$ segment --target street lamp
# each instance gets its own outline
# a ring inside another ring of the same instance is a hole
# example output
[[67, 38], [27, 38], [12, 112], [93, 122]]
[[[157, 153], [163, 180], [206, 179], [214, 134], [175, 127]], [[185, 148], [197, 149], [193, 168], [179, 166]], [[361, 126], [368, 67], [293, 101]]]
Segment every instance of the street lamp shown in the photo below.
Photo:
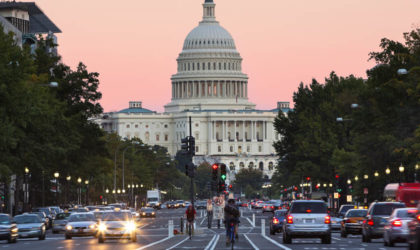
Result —
[[374, 176], [377, 177], [379, 176], [379, 173], [376, 171], [375, 170]]
[[88, 197], [89, 191], [89, 180], [85, 180], [85, 182], [84, 182], [86, 185], [86, 197], [85, 195], [86, 200], [85, 202], [87, 206], [88, 204], [89, 206], [89, 195]]
[[107, 195], [109, 193], [109, 189], [107, 188], [105, 192], [106, 192]]
[[366, 180], [370, 177], [366, 174], [364, 176], [365, 181]]
[[388, 167], [385, 171], [386, 174], [389, 175], [391, 171], [390, 170]]
[[140, 144], [138, 141], [134, 141], [133, 144], [135, 144], [127, 147], [123, 150], [122, 165], [123, 169], [122, 167], [122, 187], [124, 192], [122, 193], [126, 192], [124, 191], [125, 183], [125, 152], [130, 148], [132, 148]]
[[111, 191], [113, 192], [111, 193], [115, 194], [116, 193], [115, 189]]
[[24, 181], [24, 212], [26, 212], [30, 209], [28, 209], [29, 197], [29, 173], [30, 171], [28, 167], [25, 167], [24, 172], [25, 170]]
[[66, 178], [67, 182], [66, 183], [66, 192], [65, 201], [66, 205], [67, 205], [69, 193], [69, 185], [71, 178], [71, 177], [69, 174]]
[[414, 177], [414, 181], [417, 182], [417, 172], [420, 168], [419, 164], [416, 164], [415, 167]]
[[402, 166], [402, 162], [401, 165], [399, 167], [399, 172], [401, 173], [400, 182], [404, 181], [404, 171], [405, 169], [403, 165]]
[[78, 195], [78, 205], [82, 204], [81, 203], [81, 185], [82, 179], [79, 177], [77, 180], [79, 186]]
[[355, 176], [354, 179], [356, 181], [360, 180], [359, 179], [358, 176]]
[[348, 179], [347, 182], [348, 186], [349, 185], [352, 183], [350, 179]]
[[59, 186], [58, 183], [59, 185], [58, 180], [59, 176], [59, 172], [55, 172], [54, 174], [56, 187], [55, 186], [55, 191], [56, 205], [58, 205], [58, 190]]

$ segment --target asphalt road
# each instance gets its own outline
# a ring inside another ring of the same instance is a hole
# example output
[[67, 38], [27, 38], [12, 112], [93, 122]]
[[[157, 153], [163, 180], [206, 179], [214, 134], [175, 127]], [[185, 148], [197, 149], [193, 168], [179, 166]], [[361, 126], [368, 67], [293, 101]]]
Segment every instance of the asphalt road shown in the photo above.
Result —
[[[146, 218], [140, 220], [137, 235], [137, 243], [132, 243], [126, 240], [107, 241], [102, 244], [98, 244], [97, 239], [90, 237], [73, 238], [72, 240], [65, 240], [63, 234], [54, 234], [48, 233], [46, 240], [41, 241], [37, 239], [19, 239], [17, 244], [9, 244], [5, 241], [0, 241], [0, 249], [32, 249], [36, 250], [59, 249], [75, 249], [79, 250], [90, 249], [101, 250], [110, 249], [134, 249], [138, 250], [147, 249], [204, 249], [208, 250], [219, 249], [231, 249], [226, 247], [226, 242], [225, 231], [223, 227], [219, 229], [214, 221], [211, 229], [207, 229], [207, 220], [204, 212], [198, 211], [196, 222], [196, 230], [191, 240], [186, 235], [180, 234], [172, 237], [168, 237], [168, 220], [173, 220], [175, 229], [180, 229], [180, 219], [185, 210], [183, 209], [171, 210], [163, 209], [157, 212], [157, 219]], [[293, 239], [292, 244], [282, 244], [282, 234], [277, 234], [273, 236], [269, 235], [268, 228], [268, 213], [264, 215], [258, 210], [252, 210], [244, 209], [239, 228], [239, 239], [235, 244], [234, 249], [293, 249], [318, 250], [365, 249], [407, 249], [407, 244], [396, 244], [396, 248], [384, 247], [382, 239], [373, 240], [372, 243], [361, 243], [361, 236], [348, 236], [348, 238], [341, 238], [339, 233], [333, 233], [332, 244], [328, 245], [321, 244], [320, 239]], [[266, 220], [265, 237], [261, 233], [261, 218]], [[252, 214], [255, 214], [255, 227], [252, 222]]]

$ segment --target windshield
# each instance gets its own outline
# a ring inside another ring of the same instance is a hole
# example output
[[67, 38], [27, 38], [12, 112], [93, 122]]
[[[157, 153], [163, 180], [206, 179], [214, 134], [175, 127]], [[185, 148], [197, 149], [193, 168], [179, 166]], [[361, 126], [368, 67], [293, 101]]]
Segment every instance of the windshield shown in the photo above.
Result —
[[10, 224], [10, 217], [6, 215], [1, 215], [0, 218], [0, 224]]
[[327, 213], [327, 208], [325, 204], [324, 203], [316, 202], [297, 202], [292, 204], [291, 213]]
[[50, 210], [45, 208], [38, 208], [40, 209], [36, 209], [33, 211], [42, 212], [43, 212], [47, 215], [51, 214], [50, 213]]
[[367, 210], [351, 210], [347, 212], [346, 217], [366, 217], [367, 213]]
[[143, 208], [142, 207], [141, 212], [152, 212], [155, 210], [151, 208]]
[[131, 220], [131, 213], [123, 212], [107, 212], [102, 215], [102, 220], [105, 221], [126, 221]]
[[63, 220], [69, 217], [70, 215], [70, 213], [59, 213], [58, 215], [57, 213], [56, 220]]
[[36, 212], [32, 213], [35, 214], [42, 218], [45, 218], [46, 217], [44, 212]]
[[149, 200], [147, 201], [150, 201], [155, 202], [153, 201], [158, 201], [158, 198], [156, 197], [152, 197], [147, 199]]
[[69, 218], [69, 222], [73, 222], [88, 221], [95, 221], [96, 219], [94, 215], [92, 214], [72, 214]]
[[275, 211], [275, 217], [284, 217], [287, 212], [287, 210], [278, 210], [280, 211]]
[[394, 203], [388, 203], [384, 204], [376, 204], [373, 208], [372, 215], [387, 216], [391, 215], [394, 209], [399, 208], [404, 208], [405, 206], [404, 204]]
[[40, 223], [42, 222], [40, 218], [37, 216], [29, 216], [23, 215], [25, 216], [17, 216], [14, 218], [17, 224], [23, 224], [36, 223]]
[[405, 219], [409, 219], [414, 218], [416, 213], [417, 213], [417, 210], [413, 209], [409, 210], [401, 210], [397, 211], [396, 217]]
[[348, 212], [349, 210], [354, 208], [354, 206], [352, 205], [344, 205], [346, 206], [342, 206], [340, 210], [339, 214], [342, 215], [346, 214], [347, 210]]

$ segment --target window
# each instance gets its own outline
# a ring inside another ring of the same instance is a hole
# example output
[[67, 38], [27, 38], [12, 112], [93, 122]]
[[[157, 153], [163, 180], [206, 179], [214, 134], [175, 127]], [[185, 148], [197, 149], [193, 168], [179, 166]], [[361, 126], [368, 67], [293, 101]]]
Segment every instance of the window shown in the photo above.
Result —
[[230, 152], [233, 152], [233, 146], [230, 146]]
[[240, 162], [239, 167], [240, 165], [240, 169], [243, 169], [245, 165], [244, 162]]
[[197, 70], [200, 70], [200, 65], [201, 64], [197, 63]]
[[195, 150], [197, 154], [199, 152], [199, 148], [200, 147], [196, 146], [196, 150]]
[[214, 61], [213, 66], [213, 70], [216, 70], [216, 63]]
[[195, 134], [195, 139], [198, 140], [199, 140], [199, 133], [197, 131]]
[[211, 63], [209, 61], [208, 66], [208, 70], [212, 69], [211, 68]]
[[222, 65], [223, 64], [219, 63], [219, 70], [223, 69], [222, 68]]
[[169, 137], [166, 133], [164, 137], [165, 141], [168, 141], [168, 137]]
[[156, 134], [156, 141], [159, 141], [160, 137], [160, 135], [158, 134]]
[[253, 168], [254, 167], [254, 163], [252, 162], [250, 162], [248, 166], [249, 168]]
[[247, 146], [247, 152], [248, 152], [252, 151], [250, 150], [250, 146]]
[[261, 162], [259, 164], [259, 168], [262, 172], [264, 169], [264, 164], [265, 163]]
[[168, 128], [168, 125], [166, 124], [165, 123], [164, 128]]
[[218, 148], [218, 152], [219, 152], [223, 151], [221, 150], [221, 146], [219, 144]]
[[224, 70], [226, 70], [226, 63], [224, 63]]
[[126, 128], [130, 128], [130, 125], [128, 124], [127, 123]]
[[242, 152], [242, 146], [238, 146], [238, 153], [241, 154]]
[[195, 126], [198, 127], [199, 127], [199, 123], [195, 123]]
[[150, 126], [148, 125], [144, 126], [147, 128]]
[[262, 146], [258, 146], [258, 152], [262, 152]]
[[274, 169], [274, 165], [273, 162], [269, 162], [269, 171], [272, 171]]
[[233, 162], [230, 162], [229, 165], [229, 167], [231, 171], [235, 171], [235, 166]]
[[149, 141], [150, 137], [150, 133], [148, 132], [146, 132], [145, 135], [145, 141]]
[[136, 123], [135, 128], [138, 128], [138, 124], [137, 125]]

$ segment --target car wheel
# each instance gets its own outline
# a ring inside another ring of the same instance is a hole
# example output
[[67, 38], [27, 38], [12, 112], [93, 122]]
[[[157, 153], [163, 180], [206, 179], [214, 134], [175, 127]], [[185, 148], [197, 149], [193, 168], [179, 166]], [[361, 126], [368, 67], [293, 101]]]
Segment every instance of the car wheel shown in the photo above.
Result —
[[70, 240], [68, 239], [72, 239], [73, 238], [69, 235], [65, 234], [65, 239]]
[[270, 235], [275, 235], [275, 231], [272, 229], [270, 229]]
[[99, 235], [98, 239], [98, 243], [104, 243], [105, 241], [104, 237], [101, 235]]
[[341, 236], [342, 238], [346, 238], [347, 237], [347, 233], [343, 230], [341, 230]]
[[39, 240], [45, 240], [46, 237], [46, 233], [42, 234], [41, 235], [40, 237], [39, 235]]
[[331, 244], [331, 234], [323, 236], [321, 240], [322, 242], [322, 244]]
[[291, 236], [289, 236], [286, 232], [284, 233], [283, 234], [283, 243], [286, 244], [290, 244], [292, 243], [292, 239]]
[[395, 243], [388, 235], [388, 244], [390, 247], [394, 247]]
[[9, 237], [8, 239], [8, 243], [16, 243], [17, 241], [17, 239], [15, 238]]

